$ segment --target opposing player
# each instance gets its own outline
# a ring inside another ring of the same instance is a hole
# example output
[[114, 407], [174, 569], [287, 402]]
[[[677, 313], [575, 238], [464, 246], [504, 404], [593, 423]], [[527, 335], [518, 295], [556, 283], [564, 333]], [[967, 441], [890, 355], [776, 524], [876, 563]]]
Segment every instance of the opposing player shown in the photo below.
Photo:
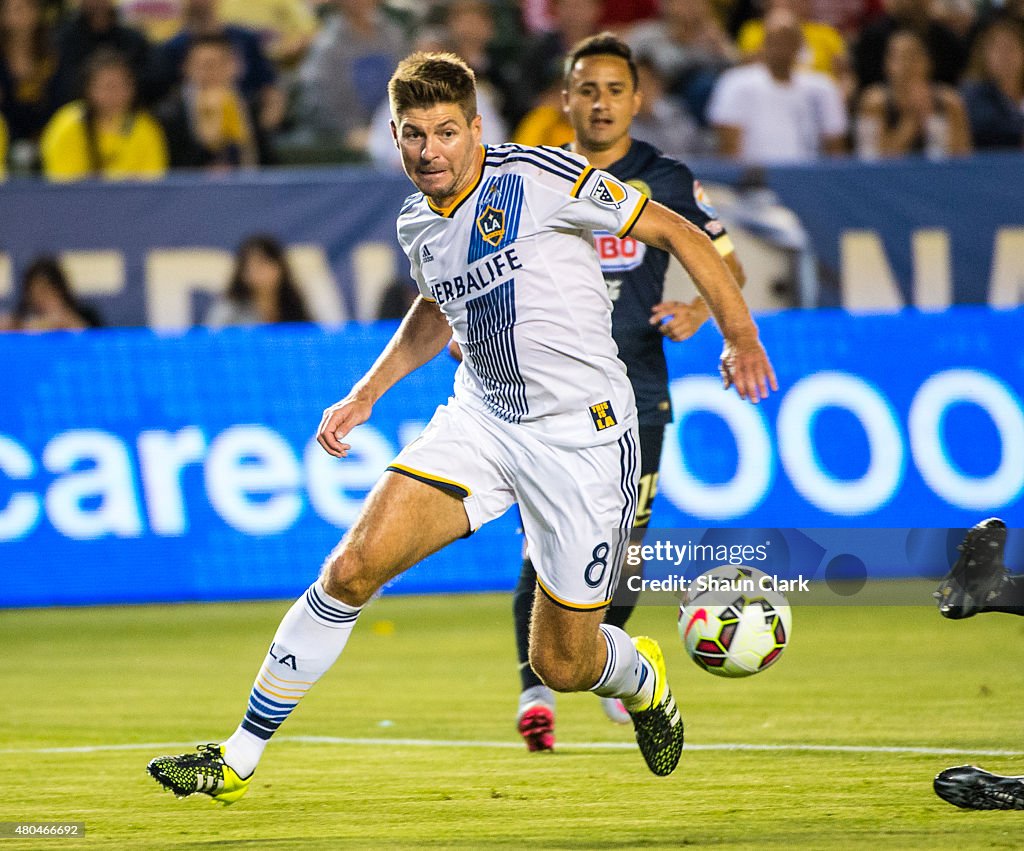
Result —
[[[1024, 574], [1010, 575], [1003, 560], [1007, 534], [1006, 524], [998, 518], [989, 518], [970, 529], [960, 546], [961, 555], [935, 593], [941, 615], [951, 619], [963, 619], [984, 612], [1002, 612], [1024, 616]], [[939, 772], [934, 781], [934, 791], [944, 800], [961, 808], [983, 810], [1024, 810], [1024, 776], [1007, 776], [995, 774], [971, 765], [962, 765]]]
[[[435, 356], [453, 335], [466, 356], [457, 373], [454, 399], [438, 409], [420, 437], [404, 448], [370, 493], [353, 527], [326, 561], [320, 576], [284, 616], [256, 679], [240, 727], [222, 744], [201, 745], [194, 754], [155, 758], [147, 770], [161, 785], [181, 796], [202, 793], [229, 804], [245, 794], [266, 744], [313, 684], [332, 666], [348, 640], [362, 607], [385, 582], [452, 541], [465, 536], [518, 502], [543, 593], [536, 598], [529, 660], [547, 685], [557, 691], [583, 691], [622, 699], [632, 717], [638, 745], [650, 769], [659, 776], [674, 771], [683, 747], [683, 721], [666, 681], [664, 661], [657, 643], [602, 623], [635, 512], [638, 457], [633, 394], [610, 333], [611, 306], [591, 239], [595, 228], [636, 237], [673, 253], [695, 278], [724, 335], [723, 381], [755, 403], [775, 388], [775, 376], [738, 288], [707, 236], [688, 222], [575, 155], [555, 149], [482, 145], [473, 72], [454, 55], [416, 53], [401, 62], [389, 84], [393, 131], [407, 174], [420, 192], [408, 198], [398, 218], [398, 235], [421, 294], [376, 362], [343, 399], [325, 411], [316, 437], [336, 458], [348, 455], [347, 433], [369, 418], [374, 404], [393, 384]], [[353, 696], [371, 684], [353, 683]]]
[[[745, 277], [730, 239], [687, 165], [660, 154], [652, 145], [630, 138], [630, 126], [641, 105], [637, 71], [629, 46], [610, 33], [584, 38], [566, 56], [563, 102], [575, 135], [571, 150], [689, 220], [706, 233], [741, 287]], [[700, 297], [691, 303], [664, 301], [665, 280], [670, 258], [666, 251], [645, 246], [630, 235], [622, 239], [610, 232], [595, 233], [603, 273], [613, 302], [612, 332], [635, 395], [638, 409], [641, 462], [637, 507], [632, 543], [639, 543], [648, 524], [657, 487], [664, 430], [672, 417], [663, 339], [678, 341], [691, 337], [709, 317], [708, 307]], [[514, 598], [514, 617], [521, 686], [516, 725], [530, 751], [551, 749], [554, 744], [554, 692], [543, 684], [528, 662], [530, 620], [536, 586], [536, 574], [530, 557], [525, 555]], [[604, 622], [623, 629], [636, 604], [637, 594], [628, 591], [623, 581], [643, 568], [624, 565], [619, 588]], [[611, 721], [628, 724], [630, 717], [617, 699], [601, 698], [601, 704]]]

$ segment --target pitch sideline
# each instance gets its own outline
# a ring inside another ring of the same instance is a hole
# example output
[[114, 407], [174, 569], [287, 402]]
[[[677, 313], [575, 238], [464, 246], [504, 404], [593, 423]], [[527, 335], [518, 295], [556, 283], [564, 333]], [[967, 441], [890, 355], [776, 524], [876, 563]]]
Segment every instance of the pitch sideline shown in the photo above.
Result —
[[[907, 754], [920, 755], [1012, 757], [1024, 757], [1024, 750], [945, 748], [920, 746], [877, 746], [855, 745], [721, 743], [686, 744], [687, 751], [736, 751]], [[422, 748], [474, 748], [522, 750], [523, 746], [519, 741], [496, 741], [369, 737], [363, 738], [320, 736], [277, 736], [275, 742], [332, 745], [409, 747]], [[65, 754], [141, 750], [165, 750], [194, 747], [194, 742], [135, 743], [39, 748], [0, 748], [0, 754]], [[636, 750], [635, 742], [605, 742], [558, 742], [558, 752], [575, 752], [591, 750]]]

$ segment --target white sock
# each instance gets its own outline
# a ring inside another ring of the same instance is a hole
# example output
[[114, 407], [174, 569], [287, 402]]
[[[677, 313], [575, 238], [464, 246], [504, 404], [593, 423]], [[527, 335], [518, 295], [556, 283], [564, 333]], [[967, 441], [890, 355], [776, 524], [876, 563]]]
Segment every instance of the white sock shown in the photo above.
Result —
[[355, 624], [360, 608], [350, 606], [329, 596], [318, 579], [292, 606], [281, 621], [269, 651], [252, 688], [247, 710], [239, 727], [223, 744], [225, 762], [241, 777], [247, 777], [254, 771], [269, 740], [311, 687], [334, 663], [342, 651]]
[[607, 647], [607, 659], [602, 673], [597, 682], [590, 690], [602, 697], [620, 698], [628, 710], [646, 708], [654, 699], [654, 672], [636, 649], [627, 633], [620, 628], [606, 624], [601, 624], [600, 629], [605, 639]]

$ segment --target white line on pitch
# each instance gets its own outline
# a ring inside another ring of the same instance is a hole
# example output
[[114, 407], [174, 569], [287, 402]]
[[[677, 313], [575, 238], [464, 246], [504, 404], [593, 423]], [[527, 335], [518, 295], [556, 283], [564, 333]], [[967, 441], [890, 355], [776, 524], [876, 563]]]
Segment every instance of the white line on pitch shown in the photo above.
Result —
[[[1024, 751], [996, 749], [975, 749], [914, 746], [885, 746], [806, 744], [696, 743], [686, 745], [686, 751], [731, 751], [911, 754], [920, 755], [1024, 757]], [[277, 736], [274, 741], [296, 743], [365, 746], [381, 746], [427, 748], [473, 748], [522, 750], [522, 742], [512, 741], [446, 740], [404, 738], [366, 738], [315, 736]], [[194, 747], [194, 742], [165, 742], [12, 749], [0, 749], [0, 754], [58, 754], [145, 750], [163, 750]], [[562, 752], [593, 750], [633, 750], [637, 746], [632, 742], [605, 742], [558, 743], [558, 750]]]

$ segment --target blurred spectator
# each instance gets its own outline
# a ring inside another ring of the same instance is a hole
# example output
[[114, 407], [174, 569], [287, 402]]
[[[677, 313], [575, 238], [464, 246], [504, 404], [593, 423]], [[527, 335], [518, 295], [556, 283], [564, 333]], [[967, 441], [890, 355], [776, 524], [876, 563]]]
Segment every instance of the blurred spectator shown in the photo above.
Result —
[[637, 61], [638, 87], [641, 95], [640, 108], [632, 122], [630, 134], [635, 138], [650, 143], [670, 157], [682, 159], [715, 153], [713, 143], [695, 119], [675, 100], [666, 95], [664, 83], [653, 63], [646, 59]]
[[311, 44], [318, 28], [318, 22], [309, 5], [303, 0], [219, 0], [219, 11], [221, 19], [227, 23], [249, 28], [257, 34], [268, 57], [281, 68], [293, 68], [303, 59]]
[[523, 118], [515, 128], [511, 140], [524, 145], [547, 145], [559, 147], [567, 144], [573, 140], [574, 134], [563, 107], [563, 76], [560, 65], [553, 65], [550, 70], [553, 78], [547, 84], [537, 99], [536, 104]]
[[885, 61], [886, 82], [870, 86], [862, 95], [857, 115], [856, 142], [857, 154], [862, 160], [921, 153], [936, 159], [970, 152], [969, 128], [963, 101], [952, 87], [932, 81], [930, 62], [924, 42], [916, 32], [907, 30], [894, 33], [888, 42]]
[[934, 78], [939, 82], [956, 85], [965, 67], [967, 55], [966, 43], [945, 25], [935, 20], [932, 15], [932, 0], [886, 0], [886, 12], [865, 25], [853, 46], [854, 70], [861, 89], [884, 80], [886, 48], [889, 40], [897, 30], [915, 30], [926, 46], [932, 65]]
[[968, 115], [973, 144], [977, 149], [1008, 148], [1021, 149], [1024, 145], [1024, 25], [1010, 18], [996, 19], [983, 30], [976, 40], [968, 73], [962, 92]]
[[40, 0], [0, 0], [0, 114], [6, 123], [9, 140], [19, 152], [16, 156], [26, 161], [22, 166], [31, 167], [36, 158], [36, 147], [40, 133], [57, 106], [55, 89], [58, 60], [50, 29], [45, 20]]
[[[517, 90], [508, 94], [515, 100], [507, 112], [512, 124], [520, 124], [534, 107], [541, 108], [541, 114], [550, 118], [552, 107], [561, 117], [561, 83], [563, 75], [562, 63], [569, 48], [580, 40], [597, 32], [602, 8], [601, 0], [550, 0], [552, 28], [534, 37], [524, 46], [521, 64], [521, 84]], [[536, 124], [536, 116], [531, 116], [530, 125]], [[552, 86], [556, 93], [552, 97]]]
[[42, 331], [63, 329], [72, 330], [101, 327], [103, 323], [98, 313], [75, 298], [65, 273], [55, 258], [46, 255], [34, 260], [26, 270], [22, 278], [21, 292], [13, 313], [7, 317], [0, 317], [0, 330]]
[[140, 31], [152, 45], [158, 45], [169, 39], [181, 29], [182, 21], [182, 0], [117, 0], [117, 6], [122, 19], [128, 25]]
[[333, 11], [314, 41], [307, 57], [298, 72], [300, 122], [315, 133], [339, 136], [348, 149], [366, 151], [370, 124], [375, 109], [386, 97], [387, 83], [398, 62], [407, 54], [407, 43], [403, 32], [385, 16], [381, 9], [381, 0], [333, 0]]
[[961, 39], [968, 49], [971, 45], [978, 23], [979, 3], [975, 0], [933, 0], [931, 11], [932, 17], [938, 22], [944, 25]]
[[495, 25], [492, 8], [486, 0], [450, 0], [443, 6], [443, 15], [440, 22], [445, 34], [444, 38], [450, 50], [467, 62], [476, 75], [478, 95], [485, 90], [488, 106], [495, 105], [504, 117], [493, 135], [502, 137], [499, 141], [507, 141], [506, 131], [507, 117], [515, 114], [515, 104], [505, 102], [522, 85], [518, 68], [508, 67], [498, 56], [495, 43]]
[[692, 114], [703, 121], [708, 99], [718, 74], [738, 59], [738, 52], [713, 13], [708, 0], [661, 0], [661, 19], [638, 24], [625, 38], [637, 58], [649, 58], [665, 81], [670, 92], [683, 98]]
[[777, 8], [765, 16], [765, 38], [760, 61], [724, 72], [717, 83], [708, 108], [708, 117], [718, 134], [720, 155], [749, 163], [807, 162], [824, 154], [833, 155], [843, 153], [847, 119], [841, 93], [836, 83], [825, 74], [797, 69], [797, 60], [802, 47], [802, 38], [798, 19], [790, 10]]
[[91, 57], [101, 49], [114, 50], [124, 56], [132, 71], [142, 99], [149, 103], [159, 95], [159, 87], [149, 43], [140, 32], [121, 23], [113, 0], [80, 0], [77, 11], [62, 26], [57, 37], [57, 47], [60, 60], [57, 85], [57, 101], [62, 104], [81, 97], [85, 66]]
[[[807, 0], [807, 12], [800, 17], [834, 27], [846, 40], [854, 39], [865, 23], [875, 18], [884, 11], [884, 0]], [[763, 16], [767, 6], [767, 0], [714, 0], [717, 9], [724, 5], [728, 8], [727, 29], [737, 37], [745, 22]]]
[[[803, 48], [798, 59], [798, 68], [826, 73], [839, 81], [849, 69], [849, 61], [845, 42], [841, 34], [832, 26], [810, 19], [810, 0], [766, 0], [766, 12], [779, 7], [790, 9], [798, 18], [803, 39]], [[747, 58], [756, 57], [764, 43], [764, 27], [763, 18], [747, 21], [740, 30], [737, 40], [740, 52]]]
[[46, 126], [41, 139], [41, 151], [44, 175], [53, 180], [71, 180], [95, 177], [114, 179], [160, 177], [168, 170], [166, 143], [161, 128], [149, 114], [134, 107], [135, 83], [131, 67], [120, 53], [102, 49], [91, 57], [85, 70], [85, 98], [63, 106]]
[[[160, 52], [161, 68], [165, 89], [181, 82], [188, 49], [194, 39], [201, 36], [223, 35], [231, 42], [241, 64], [239, 86], [244, 96], [254, 107], [257, 119], [258, 142], [265, 147], [266, 137], [279, 129], [285, 117], [286, 97], [284, 90], [278, 85], [277, 72], [273, 64], [266, 56], [255, 33], [245, 28], [224, 24], [217, 11], [217, 0], [183, 0], [183, 29], [163, 45]], [[261, 156], [268, 158], [267, 151], [263, 150]]]
[[600, 30], [608, 29], [619, 32], [625, 32], [630, 27], [641, 21], [656, 18], [658, 14], [659, 3], [655, 0], [604, 0], [598, 26]]
[[225, 294], [212, 305], [205, 318], [204, 324], [209, 327], [244, 326], [290, 322], [310, 322], [311, 316], [295, 281], [282, 244], [274, 236], [258, 234], [246, 238], [237, 249], [235, 266]]
[[236, 85], [241, 69], [231, 43], [223, 34], [197, 37], [193, 39], [186, 57], [183, 82], [178, 92], [162, 105], [158, 113], [167, 138], [171, 168], [203, 168], [220, 171], [242, 166], [258, 165], [258, 152], [248, 104]]

